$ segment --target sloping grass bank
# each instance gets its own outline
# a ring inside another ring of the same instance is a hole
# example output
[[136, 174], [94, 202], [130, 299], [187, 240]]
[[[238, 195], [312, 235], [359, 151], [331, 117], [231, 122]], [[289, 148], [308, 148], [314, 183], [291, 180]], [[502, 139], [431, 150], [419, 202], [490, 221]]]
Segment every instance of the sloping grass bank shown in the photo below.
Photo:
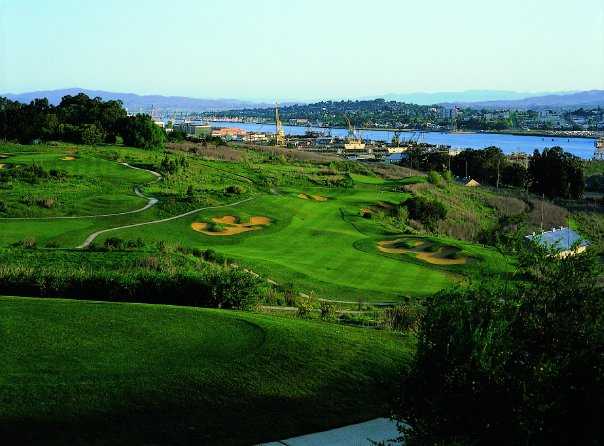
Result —
[[149, 305], [17, 298], [0, 298], [0, 349], [3, 365], [0, 369], [0, 438], [19, 438], [22, 444], [247, 444], [278, 439], [355, 422], [387, 414], [385, 402], [411, 355], [412, 343], [388, 333], [321, 323], [230, 311]]

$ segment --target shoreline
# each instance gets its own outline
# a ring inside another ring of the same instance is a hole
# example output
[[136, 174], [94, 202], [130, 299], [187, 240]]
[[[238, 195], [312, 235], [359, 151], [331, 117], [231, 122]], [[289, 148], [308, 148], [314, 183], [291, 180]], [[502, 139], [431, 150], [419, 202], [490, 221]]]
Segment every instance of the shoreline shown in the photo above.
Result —
[[[590, 139], [596, 140], [600, 137], [604, 137], [604, 132], [599, 132], [603, 135], [562, 135], [546, 131], [535, 130], [535, 131], [510, 130], [496, 131], [472, 130], [465, 130], [453, 132], [449, 130], [436, 130], [408, 129], [365, 127], [355, 128], [359, 131], [381, 131], [390, 132], [413, 133], [421, 132], [426, 133], [460, 134], [488, 134], [501, 135], [524, 136], [543, 137], [567, 139], [573, 138]], [[310, 128], [314, 129], [335, 130], [348, 130], [344, 127], [335, 126], [331, 127], [321, 127], [313, 125], [309, 126], [294, 124], [283, 124], [287, 127]], [[243, 124], [275, 126], [275, 123], [259, 122], [245, 122], [223, 121], [218, 120], [214, 121], [208, 121], [209, 124], [216, 123]]]

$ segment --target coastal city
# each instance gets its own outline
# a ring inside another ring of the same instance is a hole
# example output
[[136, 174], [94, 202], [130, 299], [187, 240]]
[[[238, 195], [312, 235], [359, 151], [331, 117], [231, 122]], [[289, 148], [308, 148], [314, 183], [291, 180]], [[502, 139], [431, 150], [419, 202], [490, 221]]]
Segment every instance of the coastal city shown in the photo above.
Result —
[[[293, 113], [303, 116], [311, 114], [307, 110], [316, 108], [317, 104], [280, 108], [277, 104], [274, 108], [201, 113], [164, 112], [153, 107], [149, 112], [155, 123], [163, 128], [174, 139], [202, 140], [209, 137], [221, 139], [226, 142], [238, 142], [262, 145], [273, 144], [280, 138], [279, 145], [289, 148], [309, 151], [333, 153], [350, 160], [400, 162], [413, 150], [420, 149], [426, 152], [439, 152], [454, 156], [466, 148], [463, 141], [456, 141], [456, 136], [480, 133], [490, 135], [492, 146], [499, 146], [496, 135], [534, 137], [538, 144], [543, 143], [543, 147], [570, 142], [570, 138], [586, 138], [580, 143], [584, 152], [592, 149], [594, 159], [604, 159], [604, 108], [599, 107], [588, 109], [528, 111], [512, 110], [486, 110], [424, 107], [431, 115], [422, 115], [427, 121], [416, 128], [406, 124], [384, 120], [374, 121], [361, 120], [358, 116], [366, 115], [365, 110], [369, 109], [366, 103], [356, 104], [355, 111], [344, 110], [338, 113], [324, 111], [326, 119], [312, 120], [305, 118], [291, 117]], [[511, 159], [525, 163], [533, 148], [529, 145], [506, 153]], [[513, 123], [510, 128], [484, 130], [485, 124], [499, 122]], [[443, 142], [431, 143], [432, 135], [439, 135]], [[329, 127], [328, 122], [337, 125], [343, 121], [345, 127]], [[592, 154], [582, 153], [582, 157], [586, 158]], [[356, 128], [351, 122], [360, 123]], [[282, 120], [283, 114], [290, 117]]]

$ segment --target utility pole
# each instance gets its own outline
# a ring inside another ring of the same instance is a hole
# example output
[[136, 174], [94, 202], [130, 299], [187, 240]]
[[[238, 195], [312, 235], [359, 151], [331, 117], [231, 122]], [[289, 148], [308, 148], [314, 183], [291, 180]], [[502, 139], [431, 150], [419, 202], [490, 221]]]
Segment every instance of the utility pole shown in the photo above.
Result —
[[465, 164], [465, 178], [468, 179], [468, 162], [466, 159]]
[[543, 232], [543, 220], [545, 216], [544, 213], [545, 215], [545, 194], [544, 192], [541, 196], [541, 232]]

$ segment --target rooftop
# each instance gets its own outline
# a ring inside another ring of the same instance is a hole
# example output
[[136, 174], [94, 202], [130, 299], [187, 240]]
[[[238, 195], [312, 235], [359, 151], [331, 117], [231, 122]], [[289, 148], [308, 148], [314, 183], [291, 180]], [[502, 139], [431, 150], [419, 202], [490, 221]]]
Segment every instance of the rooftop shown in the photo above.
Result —
[[553, 228], [552, 230], [540, 233], [534, 233], [531, 235], [526, 236], [526, 238], [548, 248], [553, 248], [559, 251], [567, 251], [573, 248], [577, 244], [580, 246], [588, 246], [589, 242], [576, 232], [569, 228], [562, 227], [560, 228]]

